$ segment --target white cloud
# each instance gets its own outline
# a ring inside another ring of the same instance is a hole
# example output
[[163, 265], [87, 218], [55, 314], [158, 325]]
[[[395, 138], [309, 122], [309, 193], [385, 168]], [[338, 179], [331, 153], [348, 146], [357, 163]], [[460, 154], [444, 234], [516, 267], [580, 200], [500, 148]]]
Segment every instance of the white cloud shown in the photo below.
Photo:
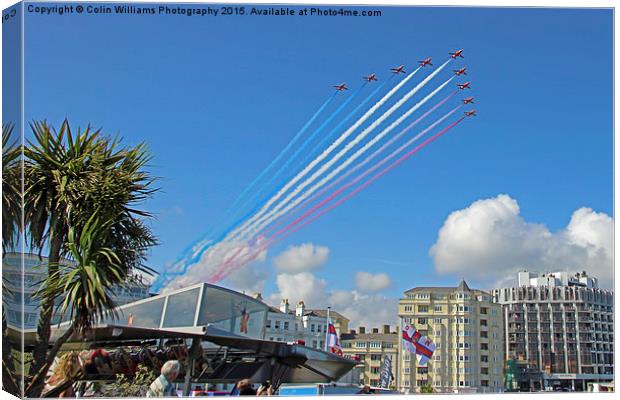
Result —
[[350, 292], [344, 291], [335, 291], [331, 293], [328, 299], [330, 307], [350, 319], [350, 327], [355, 328], [361, 326], [369, 328], [377, 327], [378, 328], [385, 324], [391, 325], [393, 330], [398, 323], [398, 299], [377, 295], [365, 294], [354, 290]]
[[268, 303], [278, 307], [281, 299], [287, 298], [292, 306], [302, 299], [308, 308], [319, 308], [323, 309], [328, 306], [350, 319], [350, 326], [355, 327], [359, 326], [378, 327], [386, 323], [396, 325], [396, 320], [398, 300], [377, 295], [362, 293], [356, 290], [350, 292], [341, 290], [329, 291], [325, 280], [316, 277], [312, 272], [303, 272], [295, 274], [279, 274], [276, 280], [279, 291], [268, 297]]
[[325, 280], [318, 278], [313, 274], [309, 272], [301, 272], [296, 274], [278, 274], [276, 281], [279, 293], [272, 295], [269, 299], [272, 304], [279, 305], [281, 299], [288, 299], [291, 305], [295, 305], [298, 301], [303, 300], [305, 304], [311, 307], [315, 307], [314, 304], [324, 304], [327, 283]]
[[387, 288], [391, 286], [391, 279], [387, 274], [383, 273], [374, 274], [367, 272], [357, 272], [355, 279], [357, 289], [363, 292], [376, 292]]
[[507, 195], [501, 194], [494, 198], [479, 200], [464, 209], [451, 213], [445, 221], [439, 232], [437, 240], [430, 250], [437, 272], [443, 274], [452, 274], [485, 280], [505, 280], [507, 275], [514, 274], [521, 269], [536, 271], [566, 270], [571, 271], [587, 270], [591, 275], [598, 277], [601, 283], [611, 282], [613, 271], [613, 219], [603, 213], [597, 213], [588, 208], [581, 208], [574, 212], [567, 228], [556, 232], [551, 232], [545, 225], [526, 221], [521, 217], [518, 202]]
[[298, 246], [291, 246], [285, 251], [275, 257], [273, 261], [274, 265], [279, 271], [287, 273], [296, 273], [313, 270], [317, 269], [327, 262], [330, 251], [328, 247], [320, 246], [310, 243], [305, 243]]
[[268, 271], [260, 270], [254, 265], [248, 265], [239, 269], [238, 269], [230, 274], [226, 279], [224, 285], [231, 288], [231, 289], [249, 294], [259, 293], [263, 293], [266, 281], [269, 276]]

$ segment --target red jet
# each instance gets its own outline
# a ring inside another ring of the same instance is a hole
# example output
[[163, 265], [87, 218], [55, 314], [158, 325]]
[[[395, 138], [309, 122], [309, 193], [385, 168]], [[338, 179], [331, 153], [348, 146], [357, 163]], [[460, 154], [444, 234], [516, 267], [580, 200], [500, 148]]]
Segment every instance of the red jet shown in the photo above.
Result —
[[377, 81], [376, 74], [373, 73], [368, 76], [365, 76], [362, 78], [368, 82]]
[[464, 58], [463, 54], [462, 56], [463, 48], [452, 53], [448, 53], [450, 54], [451, 58], [456, 59], [458, 57]]
[[417, 61], [419, 62], [421, 67], [425, 67], [427, 65], [433, 66], [432, 62], [431, 64], [432, 58], [429, 57], [421, 61]]
[[463, 104], [475, 103], [474, 102], [474, 97], [470, 97], [462, 100]]
[[470, 84], [471, 82], [469, 81], [463, 84], [458, 84], [459, 89], [463, 90], [464, 89], [471, 89]]
[[347, 90], [349, 89], [347, 88], [345, 83], [341, 83], [343, 84], [337, 85], [332, 86], [337, 89], [336, 90], [340, 91]]
[[457, 70], [453, 70], [456, 76], [467, 75], [465, 66], [462, 68]]
[[391, 71], [396, 74], [403, 73], [403, 74], [406, 73], [403, 68], [404, 68], [404, 65], [400, 65], [400, 66], [393, 68], [391, 68]]
[[476, 116], [476, 110], [472, 110], [470, 111], [466, 111], [465, 114], [466, 117]]

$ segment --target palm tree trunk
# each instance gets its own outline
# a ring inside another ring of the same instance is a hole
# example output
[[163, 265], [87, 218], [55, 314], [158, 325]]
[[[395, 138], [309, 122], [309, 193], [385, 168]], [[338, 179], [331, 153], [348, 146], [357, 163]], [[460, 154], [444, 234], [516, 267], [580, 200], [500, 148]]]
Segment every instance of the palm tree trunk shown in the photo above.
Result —
[[[29, 376], [34, 378], [26, 393], [26, 397], [40, 397], [44, 386], [44, 379], [34, 379], [35, 376], [40, 376], [42, 372], [44, 377], [49, 369], [49, 365], [45, 366], [48, 358], [48, 351], [51, 333], [51, 324], [54, 308], [54, 297], [50, 296], [42, 301], [38, 323], [36, 340], [33, 352], [33, 359], [29, 371]], [[48, 258], [48, 275], [55, 273], [58, 269], [58, 264], [60, 257], [62, 242], [55, 234], [53, 227], [50, 231], [50, 248]]]

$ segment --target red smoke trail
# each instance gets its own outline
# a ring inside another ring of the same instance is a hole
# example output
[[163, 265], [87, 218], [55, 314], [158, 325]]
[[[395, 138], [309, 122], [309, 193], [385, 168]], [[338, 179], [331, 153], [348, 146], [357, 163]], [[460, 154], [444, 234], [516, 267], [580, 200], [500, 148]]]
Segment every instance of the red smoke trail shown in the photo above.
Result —
[[430, 137], [420, 144], [374, 175], [367, 181], [356, 189], [327, 208], [321, 211], [299, 224], [304, 219], [300, 217], [286, 227], [280, 230], [248, 258], [244, 259], [234, 267], [227, 271], [228, 275], [222, 271], [218, 273], [209, 280], [210, 283], [216, 283], [223, 279], [236, 269], [241, 267], [254, 260], [263, 251], [268, 247], [282, 240], [323, 215], [344, 203], [378, 179], [390, 171], [435, 140], [463, 121], [465, 117], [464, 116], [434, 135]]

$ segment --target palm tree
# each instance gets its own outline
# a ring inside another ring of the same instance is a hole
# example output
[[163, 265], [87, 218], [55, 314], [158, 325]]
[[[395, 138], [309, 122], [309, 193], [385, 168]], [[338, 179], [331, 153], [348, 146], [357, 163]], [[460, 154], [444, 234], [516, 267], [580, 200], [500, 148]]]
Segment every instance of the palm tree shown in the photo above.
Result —
[[17, 231], [21, 222], [21, 166], [20, 162], [21, 146], [17, 146], [15, 141], [12, 141], [13, 129], [12, 125], [7, 124], [2, 127], [2, 244], [4, 253], [14, 248]]
[[[13, 125], [5, 124], [2, 128], [2, 244], [3, 256], [9, 251], [14, 249], [18, 231], [21, 224], [21, 168], [20, 160], [21, 148], [13, 138]], [[15, 378], [14, 361], [12, 354], [13, 349], [7, 335], [7, 323], [4, 307], [2, 313], [2, 381], [4, 389], [17, 396], [21, 393], [19, 386]], [[12, 294], [2, 280], [2, 289], [3, 297]]]
[[[158, 190], [152, 187], [154, 180], [144, 169], [151, 158], [144, 144], [133, 147], [120, 147], [120, 140], [103, 136], [100, 130], [92, 130], [90, 126], [74, 135], [71, 130], [69, 123], [65, 120], [57, 132], [44, 121], [30, 124], [35, 138], [24, 149], [24, 215], [26, 240], [32, 249], [38, 250], [40, 254], [47, 249], [48, 277], [47, 284], [58, 290], [60, 286], [53, 284], [51, 280], [62, 276], [61, 259], [69, 255], [76, 257], [70, 245], [70, 232], [74, 239], [94, 232], [86, 230], [93, 224], [91, 217], [96, 214], [99, 221], [105, 221], [105, 230], [98, 232], [99, 248], [106, 248], [116, 255], [114, 259], [96, 260], [98, 268], [102, 268], [103, 262], [120, 266], [120, 277], [126, 279], [134, 270], [152, 271], [144, 265], [147, 250], [158, 242], [143, 220], [152, 214], [133, 208]], [[49, 368], [49, 362], [60, 348], [56, 345], [50, 348], [51, 321], [54, 310], [54, 301], [60, 292], [46, 291], [41, 293], [41, 305], [36, 339], [29, 374], [32, 380], [26, 391], [27, 397], [39, 397], [43, 388], [43, 380]], [[68, 338], [69, 334], [59, 340], [60, 344]], [[85, 301], [71, 297], [71, 301]], [[89, 324], [77, 323], [81, 327]], [[112, 304], [104, 303], [104, 308]]]

